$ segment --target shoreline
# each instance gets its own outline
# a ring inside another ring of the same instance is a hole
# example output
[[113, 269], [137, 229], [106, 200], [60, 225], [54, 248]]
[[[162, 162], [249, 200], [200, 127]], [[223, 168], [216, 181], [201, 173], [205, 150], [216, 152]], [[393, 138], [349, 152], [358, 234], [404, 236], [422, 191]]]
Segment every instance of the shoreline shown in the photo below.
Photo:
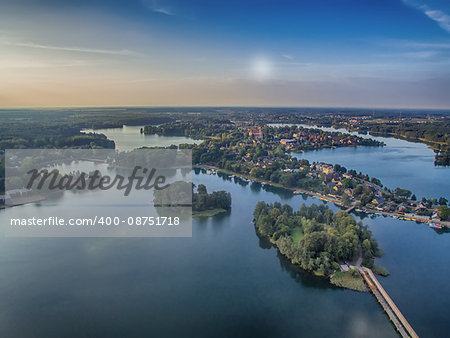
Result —
[[201, 211], [193, 211], [192, 214], [193, 217], [200, 217], [204, 218], [216, 216], [216, 215], [228, 212], [228, 210], [219, 208], [214, 208], [216, 209], [209, 209]]
[[[252, 181], [292, 191], [293, 192], [297, 191], [299, 192], [324, 201], [332, 203], [339, 207], [348, 209], [350, 208], [355, 209], [354, 205], [346, 206], [339, 200], [329, 196], [299, 188], [294, 188], [286, 187], [280, 184], [266, 180], [250, 177], [252, 176], [237, 173], [211, 165], [208, 165], [208, 167], [225, 174], [232, 175]], [[401, 214], [376, 210], [357, 210], [367, 215], [370, 215], [390, 217], [401, 220], [420, 222], [429, 225], [429, 223], [437, 224], [445, 228], [450, 228], [450, 221], [433, 220], [429, 220], [428, 217], [414, 214]], [[205, 169], [205, 166], [201, 165], [193, 165], [193, 168]]]
[[[327, 275], [319, 273], [315, 270], [306, 270], [302, 268], [299, 264], [292, 262], [290, 258], [281, 252], [276, 243], [272, 241], [269, 237], [264, 235], [259, 232], [256, 226], [256, 221], [254, 219], [252, 223], [255, 230], [257, 236], [267, 241], [271, 246], [277, 250], [278, 254], [282, 256], [286, 260], [297, 269], [301, 270], [304, 272], [321, 279], [326, 279], [330, 286], [332, 286], [340, 288], [364, 293], [369, 291], [368, 289], [357, 285], [363, 278], [359, 279], [360, 276], [358, 272], [358, 277], [350, 276], [355, 269], [353, 268], [347, 272], [343, 272], [339, 270], [335, 271], [331, 274]], [[339, 282], [333, 281], [333, 279], [337, 274], [343, 277]]]

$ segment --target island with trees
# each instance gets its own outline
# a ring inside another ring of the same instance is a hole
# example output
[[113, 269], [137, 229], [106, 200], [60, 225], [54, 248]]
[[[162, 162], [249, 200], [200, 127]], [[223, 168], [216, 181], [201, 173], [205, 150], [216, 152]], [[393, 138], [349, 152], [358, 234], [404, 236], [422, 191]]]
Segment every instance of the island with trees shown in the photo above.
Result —
[[327, 277], [335, 285], [360, 291], [366, 290], [362, 277], [356, 269], [365, 266], [369, 268], [374, 268], [374, 258], [383, 254], [369, 229], [360, 222], [356, 221], [351, 215], [341, 210], [335, 213], [328, 207], [324, 205], [312, 205], [308, 207], [304, 204], [295, 212], [290, 205], [278, 203], [268, 204], [262, 201], [257, 203], [253, 214], [255, 227], [258, 235], [268, 239], [289, 261], [305, 270], [310, 271], [317, 275]]
[[[175, 210], [177, 210], [185, 216], [210, 217], [230, 210], [232, 201], [230, 193], [223, 190], [219, 191], [208, 192], [206, 187], [203, 183], [197, 186], [191, 182], [183, 181], [176, 181], [169, 184], [167, 188], [154, 191], [154, 198], [153, 200], [155, 207], [169, 207]], [[185, 214], [189, 210], [189, 215]]]
[[202, 217], [208, 217], [212, 216], [229, 211], [231, 208], [231, 193], [224, 191], [213, 191], [212, 193], [208, 193], [206, 186], [202, 184], [198, 184], [197, 191], [195, 191], [195, 187], [193, 184], [192, 203], [192, 212], [193, 216]]

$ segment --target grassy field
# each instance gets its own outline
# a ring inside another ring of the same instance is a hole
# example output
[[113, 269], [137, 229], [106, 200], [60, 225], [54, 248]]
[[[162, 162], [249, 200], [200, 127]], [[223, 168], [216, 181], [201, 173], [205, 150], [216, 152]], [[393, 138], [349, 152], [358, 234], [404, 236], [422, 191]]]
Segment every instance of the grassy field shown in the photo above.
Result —
[[206, 210], [198, 212], [194, 212], [193, 211], [192, 216], [197, 217], [209, 217], [222, 213], [226, 212], [226, 210], [224, 209], [213, 209], [209, 210]]
[[382, 276], [388, 276], [389, 274], [388, 270], [386, 268], [379, 266], [376, 265], [372, 267], [372, 269], [373, 273]]
[[294, 243], [298, 243], [304, 235], [302, 229], [300, 227], [296, 227], [292, 230], [291, 237], [294, 242]]
[[367, 290], [362, 277], [358, 271], [354, 270], [351, 270], [347, 272], [337, 271], [329, 281], [333, 284], [337, 286], [354, 290], [362, 292], [366, 292]]

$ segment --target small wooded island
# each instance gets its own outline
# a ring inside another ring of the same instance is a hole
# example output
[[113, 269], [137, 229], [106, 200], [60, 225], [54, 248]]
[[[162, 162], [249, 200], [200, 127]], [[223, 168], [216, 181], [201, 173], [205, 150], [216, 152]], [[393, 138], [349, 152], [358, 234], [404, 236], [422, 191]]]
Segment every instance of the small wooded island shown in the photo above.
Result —
[[[339, 267], [346, 266], [347, 262], [352, 262], [357, 267], [363, 265], [370, 268], [374, 267], [374, 258], [383, 254], [369, 229], [360, 222], [356, 222], [354, 218], [342, 209], [335, 213], [326, 205], [315, 205], [307, 206], [303, 204], [298, 211], [293, 211], [291, 206], [277, 202], [269, 204], [262, 201], [257, 203], [253, 214], [256, 231], [261, 236], [268, 239], [272, 244], [278, 248], [279, 252], [294, 264], [317, 275], [329, 277], [332, 284], [342, 287], [360, 291], [367, 291], [363, 280], [358, 271]], [[377, 271], [382, 269], [375, 267]]]
[[182, 181], [177, 181], [170, 184], [168, 188], [160, 190], [155, 190], [154, 195], [154, 203], [156, 207], [171, 207], [178, 210], [180, 212], [186, 212], [187, 209], [182, 210], [176, 209], [182, 206], [192, 205], [192, 209], [190, 208], [189, 215], [195, 216], [200, 217], [208, 217], [231, 210], [231, 193], [224, 191], [213, 191], [212, 193], [208, 193], [206, 186], [203, 184], [199, 184], [197, 188], [194, 183]]
[[197, 188], [197, 192], [195, 192], [193, 184], [192, 205], [192, 212], [193, 216], [204, 217], [214, 216], [214, 215], [225, 212], [231, 209], [231, 193], [224, 191], [215, 191], [209, 194], [205, 185], [199, 184]]

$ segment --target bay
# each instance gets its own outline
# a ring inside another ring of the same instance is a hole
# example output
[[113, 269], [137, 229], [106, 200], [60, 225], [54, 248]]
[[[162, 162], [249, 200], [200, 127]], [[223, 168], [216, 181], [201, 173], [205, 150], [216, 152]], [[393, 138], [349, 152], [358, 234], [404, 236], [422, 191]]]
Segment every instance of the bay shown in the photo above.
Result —
[[156, 146], [167, 147], [171, 145], [177, 145], [185, 143], [191, 144], [195, 143], [199, 143], [202, 141], [196, 141], [190, 138], [185, 137], [163, 136], [141, 134], [140, 130], [144, 126], [127, 126], [125, 125], [121, 128], [90, 129], [84, 129], [80, 132], [87, 133], [91, 133], [104, 134], [110, 139], [115, 141], [117, 150], [122, 151], [129, 151], [138, 148]]
[[[258, 201], [290, 203], [296, 209], [303, 203], [324, 203], [318, 200], [279, 189], [235, 182], [212, 175], [196, 174], [193, 182], [206, 184], [209, 191], [226, 190], [232, 192], [232, 212], [205, 219], [193, 219], [193, 238], [57, 238], [0, 238], [0, 336], [99, 336], [188, 336], [207, 337], [212, 336], [263, 337], [286, 336], [323, 337], [327, 336], [354, 337], [396, 336], [396, 331], [372, 295], [333, 287], [325, 280], [299, 270], [280, 257], [277, 250], [258, 238], [252, 223], [252, 210]], [[450, 271], [448, 263], [450, 244], [447, 233], [430, 229], [424, 225], [382, 217], [367, 217], [360, 215], [373, 232], [385, 254], [377, 263], [386, 267], [392, 274], [379, 280], [420, 336], [445, 336], [450, 328], [447, 318]], [[132, 149], [145, 145], [158, 146], [164, 144], [141, 142], [135, 134], [133, 139], [123, 136], [128, 145], [113, 137], [119, 147]], [[426, 185], [419, 176], [414, 185]], [[439, 191], [440, 187], [432, 183], [430, 191]], [[344, 166], [354, 169], [357, 161]], [[368, 147], [358, 147], [362, 152]]]
[[[292, 154], [296, 157], [306, 159], [311, 162], [322, 162], [342, 165], [348, 169], [352, 169], [377, 178], [390, 189], [394, 189], [398, 187], [411, 190], [419, 200], [423, 197], [430, 198], [437, 198], [444, 197], [450, 200], [450, 167], [434, 166], [434, 151], [424, 144], [406, 141], [389, 137], [376, 137], [369, 135], [363, 135], [353, 132], [348, 132], [344, 129], [317, 127], [299, 124], [303, 127], [320, 129], [325, 131], [340, 132], [367, 138], [371, 138], [385, 143], [386, 147], [373, 147], [363, 146], [330, 148]], [[276, 127], [282, 124], [271, 124]]]

